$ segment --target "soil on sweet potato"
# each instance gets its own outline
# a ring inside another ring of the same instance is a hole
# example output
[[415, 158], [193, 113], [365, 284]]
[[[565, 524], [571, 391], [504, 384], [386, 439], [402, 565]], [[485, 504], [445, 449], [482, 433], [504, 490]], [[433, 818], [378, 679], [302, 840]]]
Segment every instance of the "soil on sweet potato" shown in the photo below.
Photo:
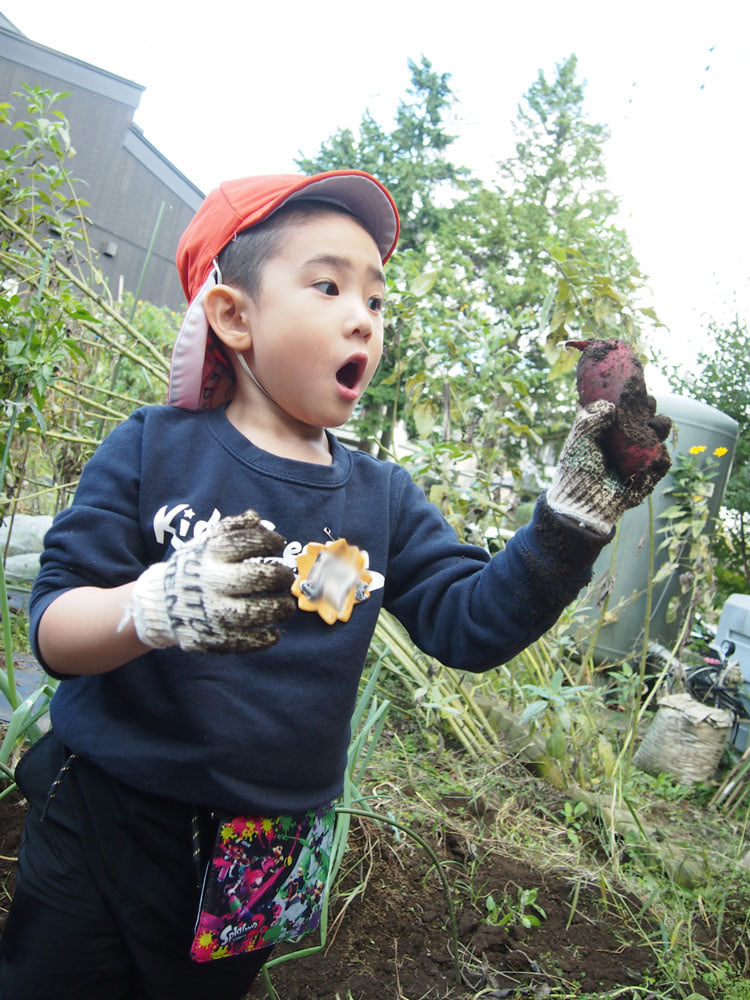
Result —
[[615, 422], [603, 433], [602, 442], [605, 451], [621, 478], [639, 490], [650, 484], [652, 488], [669, 470], [671, 461], [664, 443], [669, 433], [672, 422], [664, 415], [656, 414], [656, 401], [647, 391], [642, 364], [633, 351], [619, 341], [603, 341], [575, 342], [582, 351], [577, 367], [576, 382], [580, 404], [585, 405], [599, 399], [608, 400], [616, 404]]

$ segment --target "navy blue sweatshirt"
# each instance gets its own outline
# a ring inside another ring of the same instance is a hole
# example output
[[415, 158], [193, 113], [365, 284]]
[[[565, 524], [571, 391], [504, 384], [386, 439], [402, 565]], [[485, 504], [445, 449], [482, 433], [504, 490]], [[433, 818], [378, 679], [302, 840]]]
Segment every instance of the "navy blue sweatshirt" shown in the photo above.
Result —
[[229, 423], [224, 410], [185, 411], [171, 406], [140, 409], [109, 435], [85, 468], [72, 506], [58, 515], [48, 533], [31, 602], [31, 633], [35, 648], [39, 620], [49, 604], [65, 590], [81, 586], [113, 587], [130, 581], [220, 518], [253, 508], [288, 541], [283, 557], [291, 566], [304, 544], [342, 537], [367, 552], [373, 580], [370, 599], [354, 607], [350, 620], [329, 626], [314, 613], [297, 610], [273, 648], [244, 655], [189, 654], [176, 647], [152, 651], [105, 675], [66, 677], [53, 697], [52, 724], [62, 742], [119, 780], [150, 793], [237, 813], [302, 811], [340, 795], [359, 679], [381, 605], [396, 615], [421, 649], [452, 666], [479, 672], [506, 661], [547, 630], [590, 577], [590, 568], [605, 540], [551, 513], [541, 497], [531, 521], [494, 558], [479, 547], [464, 545], [403, 468], [342, 447], [331, 435], [332, 466], [289, 461], [259, 450]]

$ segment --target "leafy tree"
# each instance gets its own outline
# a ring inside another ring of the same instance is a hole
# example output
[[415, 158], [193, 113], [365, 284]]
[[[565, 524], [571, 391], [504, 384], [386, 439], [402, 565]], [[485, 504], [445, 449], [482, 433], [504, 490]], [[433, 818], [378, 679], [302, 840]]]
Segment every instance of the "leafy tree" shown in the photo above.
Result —
[[[467, 172], [447, 159], [447, 150], [455, 138], [446, 130], [445, 119], [454, 100], [449, 84], [449, 74], [436, 72], [424, 56], [419, 63], [409, 61], [411, 84], [406, 99], [400, 102], [392, 129], [388, 131], [367, 112], [363, 115], [357, 134], [348, 129], [340, 130], [322, 144], [316, 156], [298, 158], [298, 166], [306, 173], [335, 169], [360, 169], [370, 172], [387, 186], [398, 206], [402, 225], [398, 257], [388, 266], [391, 287], [408, 285], [418, 291], [423, 288], [430, 241], [449, 212], [446, 191], [461, 183]], [[371, 386], [355, 422], [362, 448], [377, 440], [382, 455], [391, 449], [394, 425], [404, 414], [403, 382], [420, 364], [420, 349], [413, 345], [412, 305], [401, 299], [402, 310], [390, 298], [384, 352], [378, 375]]]
[[28, 117], [16, 119], [14, 107], [9, 103], [0, 104], [0, 126], [17, 142], [0, 150], [0, 282], [3, 292], [0, 298], [0, 399], [2, 403], [2, 456], [0, 460], [0, 515], [5, 516], [20, 479], [18, 467], [25, 452], [18, 439], [26, 430], [47, 431], [46, 395], [69, 360], [82, 355], [70, 331], [71, 322], [92, 318], [73, 292], [71, 282], [61, 275], [60, 268], [75, 261], [75, 252], [86, 243], [81, 228], [81, 205], [72, 192], [66, 162], [73, 155], [66, 118], [55, 107], [63, 95], [39, 88], [26, 87], [13, 95], [24, 103]]
[[733, 469], [724, 497], [725, 515], [723, 519], [724, 533], [717, 531], [713, 537], [713, 553], [716, 558], [720, 597], [724, 599], [733, 592], [750, 593], [750, 355], [747, 350], [748, 330], [746, 321], [738, 316], [726, 326], [711, 321], [707, 331], [711, 348], [700, 352], [693, 367], [685, 372], [674, 368], [669, 375], [672, 389], [715, 407], [739, 423], [739, 436]]
[[553, 247], [571, 248], [584, 254], [599, 271], [625, 284], [635, 264], [626, 234], [613, 224], [619, 202], [605, 187], [604, 147], [609, 135], [605, 127], [589, 120], [584, 107], [584, 85], [576, 79], [577, 58], [573, 55], [557, 66], [555, 78], [549, 82], [542, 70], [521, 101], [514, 124], [516, 139], [515, 156], [499, 165], [499, 179], [494, 189], [477, 188], [464, 203], [457, 240], [474, 268], [480, 271], [491, 294], [491, 303], [517, 323], [517, 312], [526, 312], [523, 328], [529, 333], [538, 329], [539, 311], [559, 273], [550, 252]]
[[558, 65], [551, 81], [541, 71], [520, 104], [514, 126], [516, 134], [515, 156], [500, 164], [495, 186], [473, 185], [445, 222], [440, 242], [451, 256], [454, 270], [472, 276], [472, 290], [481, 297], [511, 345], [519, 350], [519, 362], [513, 374], [527, 386], [526, 401], [535, 427], [544, 427], [544, 446], [527, 436], [521, 449], [509, 439], [505, 454], [517, 463], [525, 450], [530, 464], [541, 469], [544, 459], [554, 462], [554, 450], [569, 428], [575, 401], [573, 380], [553, 377], [571, 370], [576, 361], [571, 352], [562, 352], [558, 345], [571, 337], [615, 337], [638, 344], [644, 320], [659, 323], [652, 311], [636, 306], [642, 282], [626, 234], [614, 224], [619, 201], [607, 190], [604, 147], [609, 135], [604, 126], [590, 121], [584, 107], [584, 85], [576, 79], [577, 63], [574, 54]]
[[[58, 106], [64, 95], [26, 85], [17, 95], [26, 111], [17, 115], [11, 103], [0, 103], [0, 129], [15, 142], [0, 149], [0, 347], [0, 395], [3, 430], [0, 460], [0, 515], [24, 505], [22, 486], [32, 486], [32, 493], [49, 500], [53, 490], [46, 480], [55, 479], [62, 499], [101, 436], [106, 422], [120, 419], [158, 385], [163, 393], [168, 366], [167, 353], [149, 330], [146, 337], [119, 313], [98, 270], [88, 236], [85, 203], [79, 197], [67, 163], [73, 155], [67, 119]], [[112, 365], [123, 376], [119, 388], [140, 396], [121, 396], [114, 379]], [[29, 481], [32, 469], [45, 483]]]

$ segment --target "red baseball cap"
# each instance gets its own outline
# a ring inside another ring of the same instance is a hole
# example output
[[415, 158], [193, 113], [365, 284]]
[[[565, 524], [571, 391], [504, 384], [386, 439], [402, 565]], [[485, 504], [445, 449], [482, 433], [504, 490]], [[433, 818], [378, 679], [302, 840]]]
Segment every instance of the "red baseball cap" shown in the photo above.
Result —
[[190, 304], [175, 342], [170, 369], [169, 403], [188, 408], [215, 407], [231, 398], [234, 380], [232, 371], [210, 334], [203, 306], [204, 295], [220, 281], [215, 260], [221, 250], [239, 233], [270, 217], [280, 207], [294, 200], [311, 199], [330, 202], [351, 212], [372, 235], [385, 264], [395, 248], [399, 233], [399, 217], [394, 201], [384, 186], [369, 174], [353, 169], [326, 172], [307, 177], [299, 175], [267, 175], [227, 181], [208, 195], [183, 234], [178, 245], [176, 260], [183, 289]]

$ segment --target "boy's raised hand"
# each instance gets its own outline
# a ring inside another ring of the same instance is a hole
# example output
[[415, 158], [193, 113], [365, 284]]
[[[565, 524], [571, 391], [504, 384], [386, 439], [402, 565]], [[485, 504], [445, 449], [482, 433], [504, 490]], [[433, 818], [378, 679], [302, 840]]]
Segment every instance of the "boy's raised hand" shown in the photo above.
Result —
[[152, 565], [136, 580], [124, 621], [132, 619], [139, 639], [151, 647], [164, 648], [177, 644], [186, 651], [237, 653], [259, 650], [274, 644], [279, 638], [278, 623], [290, 617], [296, 606], [290, 590], [294, 577], [292, 570], [276, 560], [263, 561], [263, 557], [279, 555], [284, 543], [282, 537], [264, 526], [256, 512], [248, 510], [242, 514], [222, 519], [202, 536], [187, 543], [163, 562]]
[[615, 419], [615, 405], [602, 398], [579, 408], [570, 432], [563, 447], [552, 485], [547, 493], [547, 503], [552, 510], [570, 517], [583, 525], [603, 535], [609, 534], [620, 516], [628, 509], [638, 506], [651, 492], [664, 473], [651, 468], [645, 469], [644, 474], [623, 482], [605, 456], [600, 444], [602, 435]]

